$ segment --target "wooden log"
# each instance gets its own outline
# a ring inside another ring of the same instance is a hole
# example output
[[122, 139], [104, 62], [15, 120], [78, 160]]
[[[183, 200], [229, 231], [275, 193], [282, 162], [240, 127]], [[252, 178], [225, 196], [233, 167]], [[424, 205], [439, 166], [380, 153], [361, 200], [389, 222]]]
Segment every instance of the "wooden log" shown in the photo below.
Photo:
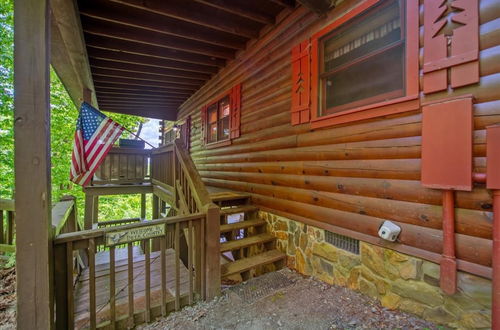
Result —
[[14, 4], [14, 81], [14, 112], [15, 176], [16, 198], [15, 202], [17, 233], [16, 243], [18, 247], [16, 251], [17, 301], [17, 328], [22, 329], [51, 329], [54, 323], [53, 268], [51, 213], [51, 204], [50, 119], [50, 17], [49, 0], [17, 0]]
[[[233, 190], [249, 192], [260, 195], [295, 201], [317, 206], [359, 214], [436, 229], [442, 229], [442, 210], [440, 206], [386, 199], [358, 196], [340, 193], [333, 193], [321, 191], [276, 186], [224, 180], [208, 180], [209, 185], [215, 184], [221, 187]], [[456, 231], [462, 234], [491, 239], [491, 212], [475, 211], [463, 209], [456, 209]], [[344, 224], [336, 224], [341, 226]]]

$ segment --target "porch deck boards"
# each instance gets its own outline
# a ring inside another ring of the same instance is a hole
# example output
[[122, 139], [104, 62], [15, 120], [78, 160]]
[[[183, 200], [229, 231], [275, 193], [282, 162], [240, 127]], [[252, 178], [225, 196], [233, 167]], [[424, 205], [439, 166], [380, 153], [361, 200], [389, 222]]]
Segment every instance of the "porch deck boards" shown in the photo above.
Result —
[[[97, 325], [110, 320], [109, 312], [110, 308], [109, 300], [110, 296], [109, 282], [109, 251], [103, 251], [96, 254], [96, 303]], [[127, 248], [116, 249], [115, 258], [115, 280], [116, 320], [128, 316], [128, 275]], [[86, 268], [80, 276], [75, 288], [75, 323], [77, 329], [89, 328], [89, 272]], [[134, 246], [133, 250], [134, 278], [133, 282], [134, 290], [134, 313], [145, 312], [145, 257], [139, 246]], [[150, 253], [151, 271], [151, 307], [161, 305], [161, 267], [160, 251]], [[166, 249], [166, 264], [167, 302], [174, 300], [175, 294], [175, 251], [171, 249]], [[189, 293], [188, 270], [180, 261], [180, 295], [184, 296]]]

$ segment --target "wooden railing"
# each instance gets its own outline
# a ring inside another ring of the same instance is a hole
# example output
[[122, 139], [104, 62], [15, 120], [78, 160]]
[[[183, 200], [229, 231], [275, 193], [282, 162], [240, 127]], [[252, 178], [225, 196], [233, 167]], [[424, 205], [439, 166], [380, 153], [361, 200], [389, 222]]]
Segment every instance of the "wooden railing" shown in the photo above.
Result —
[[151, 151], [146, 149], [127, 148], [113, 147], [108, 153], [103, 161], [96, 171], [92, 181], [92, 185], [111, 184], [138, 183], [149, 182], [150, 171], [149, 170], [149, 159]]
[[[172, 310], [177, 310], [199, 298], [205, 298], [205, 235], [206, 214], [198, 213], [189, 215], [146, 221], [115, 227], [102, 228], [59, 235], [54, 241], [56, 292], [56, 328], [61, 329], [110, 327], [125, 328], [149, 321]], [[88, 258], [88, 269], [83, 273], [78, 285], [74, 285], [78, 275], [73, 272], [73, 256], [76, 251], [84, 251]], [[96, 251], [98, 246], [109, 246], [109, 263], [96, 265]], [[180, 259], [182, 231], [187, 239], [187, 265], [182, 265]], [[127, 243], [127, 257], [117, 261], [116, 245]], [[134, 255], [134, 242], [141, 242], [144, 247], [144, 256]], [[151, 248], [153, 237], [160, 238], [160, 251], [152, 253]], [[172, 246], [167, 245], [169, 233], [174, 237]], [[76, 303], [85, 304], [84, 308], [75, 309]], [[110, 298], [103, 300], [103, 295]]]
[[213, 297], [220, 294], [220, 211], [218, 206], [213, 203], [207, 190], [188, 152], [180, 140], [176, 139], [171, 143], [154, 150], [151, 155], [151, 179], [153, 186], [153, 218], [158, 217], [161, 201], [171, 206], [171, 214], [178, 215], [190, 214], [198, 212], [205, 213], [207, 218], [205, 225], [205, 247], [206, 253], [205, 258], [207, 267], [205, 274], [207, 283], [206, 290], [207, 297]]
[[0, 199], [0, 253], [14, 253], [15, 251], [14, 239], [15, 231], [15, 220], [14, 222], [15, 211], [14, 200]]

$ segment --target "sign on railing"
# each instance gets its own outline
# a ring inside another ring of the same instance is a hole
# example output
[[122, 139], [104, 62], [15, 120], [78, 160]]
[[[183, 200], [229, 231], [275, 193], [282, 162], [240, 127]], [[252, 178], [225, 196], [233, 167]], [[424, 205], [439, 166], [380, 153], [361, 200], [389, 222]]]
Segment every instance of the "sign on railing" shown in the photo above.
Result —
[[151, 225], [151, 226], [135, 228], [108, 233], [106, 233], [105, 240], [106, 246], [113, 246], [131, 242], [153, 238], [158, 237], [165, 235], [165, 224], [159, 224], [157, 225]]

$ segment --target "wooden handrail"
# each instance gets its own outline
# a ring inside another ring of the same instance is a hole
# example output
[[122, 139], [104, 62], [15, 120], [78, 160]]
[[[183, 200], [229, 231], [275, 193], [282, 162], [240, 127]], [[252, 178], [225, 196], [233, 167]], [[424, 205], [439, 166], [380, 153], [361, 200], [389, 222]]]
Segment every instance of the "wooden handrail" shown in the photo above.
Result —
[[[57, 236], [54, 240], [55, 245], [71, 242], [83, 240], [87, 240], [92, 238], [96, 238], [104, 236], [107, 232], [111, 232], [116, 231], [118, 227], [108, 227], [106, 228], [99, 228], [69, 233], [61, 234]], [[192, 214], [152, 220], [134, 223], [119, 226], [119, 230], [124, 230], [142, 227], [146, 227], [159, 224], [168, 224], [166, 225], [192, 220], [203, 219], [206, 215], [203, 213], [196, 213]]]
[[4, 199], [0, 199], [0, 210], [11, 211], [15, 211], [15, 202], [14, 200]]

